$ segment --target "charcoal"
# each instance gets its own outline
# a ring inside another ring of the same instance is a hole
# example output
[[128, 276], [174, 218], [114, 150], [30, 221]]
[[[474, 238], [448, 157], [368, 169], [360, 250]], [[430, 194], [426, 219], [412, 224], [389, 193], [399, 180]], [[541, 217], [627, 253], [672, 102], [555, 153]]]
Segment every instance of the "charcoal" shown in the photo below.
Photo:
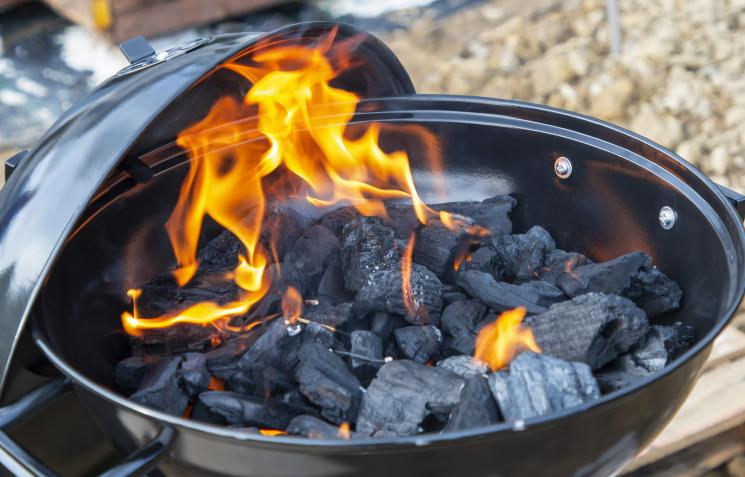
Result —
[[542, 268], [539, 274], [541, 280], [556, 285], [558, 279], [562, 274], [573, 272], [576, 268], [592, 262], [583, 255], [575, 252], [568, 252], [558, 249], [549, 252], [545, 257]]
[[513, 278], [519, 282], [537, 279], [544, 264], [545, 256], [556, 248], [555, 242], [548, 232], [542, 226], [534, 226], [524, 234], [503, 235], [492, 240], [490, 245], [496, 252], [500, 270], [506, 276]]
[[238, 255], [245, 255], [245, 248], [237, 237], [231, 231], [225, 230], [211, 240], [205, 245], [200, 248], [197, 254], [197, 260], [199, 264], [199, 269], [201, 272], [208, 271], [227, 271], [232, 270], [238, 265]]
[[425, 267], [417, 264], [412, 264], [410, 278], [412, 301], [417, 313], [408, 313], [402, 293], [402, 277], [400, 267], [396, 266], [375, 271], [371, 273], [368, 279], [356, 295], [357, 306], [363, 309], [389, 312], [404, 316], [409, 323], [416, 324], [427, 323], [429, 314], [439, 314], [442, 306], [442, 300], [441, 295], [442, 285], [438, 278]]
[[457, 431], [495, 423], [499, 420], [500, 416], [497, 406], [486, 379], [479, 375], [468, 379], [465, 384], [460, 394], [459, 401], [451, 413], [445, 428], [446, 431]]
[[399, 259], [398, 252], [394, 249], [395, 243], [395, 235], [393, 229], [382, 224], [381, 220], [377, 218], [362, 217], [353, 221], [345, 227], [342, 236], [342, 242], [340, 254], [341, 268], [344, 274], [345, 286], [350, 293], [357, 293], [370, 279], [372, 273], [393, 264], [397, 264]]
[[599, 293], [590, 293], [575, 298], [569, 301], [551, 306], [547, 312], [526, 318], [525, 324], [531, 328], [538, 345], [545, 354], [568, 361], [576, 361], [586, 363], [594, 369], [598, 369], [627, 351], [644, 337], [650, 328], [646, 315], [627, 298]]
[[502, 280], [499, 257], [496, 251], [487, 246], [482, 246], [473, 252], [461, 265], [459, 270], [475, 270], [487, 273], [493, 276], [498, 281]]
[[503, 282], [496, 282], [492, 275], [474, 270], [468, 270], [458, 273], [458, 284], [471, 296], [481, 301], [496, 311], [502, 311], [520, 306], [524, 306], [529, 314], [545, 312], [547, 306], [566, 299], [561, 290], [547, 283], [540, 281], [527, 282], [520, 285], [516, 285]]
[[317, 306], [306, 307], [304, 317], [311, 321], [324, 325], [334, 327], [340, 327], [353, 318], [353, 303], [341, 303], [333, 306], [323, 303]]
[[589, 366], [583, 363], [571, 362], [532, 352], [522, 352], [509, 364], [509, 372], [500, 371], [491, 375], [488, 380], [489, 386], [497, 402], [502, 415], [508, 421], [522, 420], [544, 415], [577, 406], [600, 397], [600, 390]]
[[621, 356], [596, 373], [595, 375], [603, 392], [608, 392], [625, 387], [647, 376], [663, 369], [676, 355], [689, 347], [693, 342], [693, 336], [690, 329], [679, 323], [672, 326], [653, 326], [644, 338], [627, 353]]
[[449, 305], [458, 301], [463, 301], [468, 300], [467, 296], [460, 288], [455, 286], [443, 285], [443, 294], [442, 292], [443, 307], [447, 307]]
[[294, 389], [277, 398], [277, 401], [287, 408], [293, 415], [312, 415], [318, 417], [319, 413], [317, 409], [298, 389]]
[[255, 391], [258, 387], [253, 374], [252, 370], [245, 371], [241, 370], [232, 374], [225, 382], [225, 389], [239, 394], [248, 395], [254, 395]]
[[116, 382], [123, 392], [130, 394], [136, 391], [150, 372], [157, 366], [158, 359], [146, 357], [129, 357], [117, 363], [115, 370], [115, 378]]
[[182, 361], [180, 357], [169, 358], [160, 361], [144, 380], [138, 391], [131, 395], [130, 399], [138, 403], [161, 411], [170, 414], [178, 416], [182, 415], [189, 401], [189, 394], [181, 387], [180, 365]]
[[630, 286], [632, 277], [636, 275], [642, 267], [648, 266], [651, 260], [649, 256], [642, 252], [633, 252], [618, 257], [612, 260], [600, 263], [591, 263], [576, 268], [559, 276], [557, 284], [568, 296], [572, 297], [591, 292], [599, 292], [613, 294], [622, 294], [623, 290]]
[[346, 289], [344, 281], [344, 276], [342, 271], [339, 257], [336, 255], [330, 258], [329, 263], [320, 281], [317, 294], [319, 299], [328, 303], [334, 305], [344, 302], [350, 302], [355, 298]]
[[679, 309], [682, 296], [682, 291], [676, 282], [675, 282], [662, 273], [657, 267], [652, 267], [641, 270], [632, 277], [629, 287], [624, 290], [622, 294], [636, 303], [650, 318]]
[[300, 361], [295, 372], [295, 378], [300, 385], [299, 389], [309, 400], [321, 408], [321, 415], [326, 419], [337, 424], [344, 422], [355, 422], [362, 394], [362, 389], [358, 380], [347, 368], [343, 360], [328, 349], [317, 343], [304, 343], [301, 347], [299, 353]]
[[386, 205], [387, 217], [383, 218], [383, 223], [394, 230], [395, 237], [401, 240], [406, 240], [410, 237], [411, 233], [417, 230], [421, 225], [417, 217], [414, 209], [412, 203], [390, 203]]
[[339, 208], [327, 213], [318, 219], [317, 223], [331, 230], [337, 237], [341, 237], [345, 226], [354, 221], [360, 219], [361, 215], [353, 206]]
[[290, 434], [303, 436], [313, 439], [336, 439], [340, 437], [339, 432], [339, 428], [328, 423], [316, 417], [309, 415], [301, 415], [292, 419], [287, 427], [286, 431]]
[[144, 356], [158, 356], [167, 357], [188, 352], [202, 352], [207, 350], [211, 345], [213, 337], [217, 334], [215, 328], [189, 324], [176, 324], [170, 327], [146, 329], [142, 330], [141, 335], [130, 337], [134, 354]]
[[453, 352], [461, 354], [473, 355], [475, 345], [476, 331], [478, 325], [482, 320], [486, 312], [486, 307], [482, 304], [473, 300], [455, 302], [447, 306], [443, 311], [441, 318], [441, 328], [445, 335], [446, 339], [447, 348]]
[[356, 433], [361, 436], [405, 436], [417, 433], [422, 422], [433, 413], [447, 416], [458, 402], [465, 380], [459, 376], [443, 368], [429, 367], [407, 360], [397, 360], [385, 364], [379, 371], [364, 395], [356, 425]]
[[336, 338], [333, 332], [324, 326], [316, 322], [312, 322], [304, 326], [302, 338], [302, 342], [306, 342], [310, 341], [318, 343], [329, 349], [334, 346], [336, 342]]
[[290, 375], [271, 366], [256, 366], [251, 369], [256, 386], [254, 390], [254, 395], [268, 400], [270, 397], [290, 391], [296, 388], [296, 384]]
[[227, 379], [238, 370], [238, 363], [240, 359], [251, 345], [253, 345], [260, 335], [259, 333], [250, 333], [230, 340], [221, 346], [204, 353], [206, 364], [209, 371], [212, 375], [222, 379]]
[[299, 220], [295, 216], [279, 212], [269, 212], [264, 219], [260, 237], [260, 242], [266, 250], [272, 250], [277, 257], [283, 257], [292, 250], [297, 240], [303, 233], [303, 228]]
[[470, 356], [464, 355], [460, 355], [456, 356], [453, 356], [438, 362], [436, 366], [449, 370], [462, 377], [468, 379], [477, 376], [485, 375], [488, 371], [488, 367], [487, 364]]
[[384, 312], [375, 312], [370, 319], [370, 329], [380, 337], [381, 342], [385, 343], [388, 341], [395, 329], [408, 325], [408, 323], [402, 318], [396, 315]]
[[488, 229], [493, 237], [498, 237], [512, 232], [512, 225], [509, 215], [517, 202], [512, 196], [495, 196], [479, 202], [456, 202], [433, 205], [432, 208], [438, 211], [445, 211], [465, 216], [473, 220], [475, 224]]
[[367, 383], [373, 378], [382, 364], [383, 355], [382, 348], [382, 343], [379, 336], [372, 331], [358, 330], [351, 333], [350, 343], [351, 342], [350, 352], [354, 355], [349, 357], [349, 368], [362, 383]]
[[427, 362], [438, 350], [442, 342], [442, 334], [438, 328], [432, 325], [423, 325], [421, 326], [411, 326], [395, 329], [394, 334], [398, 351], [398, 355], [422, 364]]
[[289, 373], [295, 366], [298, 360], [298, 347], [303, 338], [300, 334], [294, 331], [294, 327], [289, 327], [280, 316], [264, 326], [263, 334], [250, 346], [239, 360], [238, 365], [241, 369], [247, 370], [257, 365], [262, 365], [272, 366]]
[[283, 272], [285, 281], [296, 286], [304, 297], [316, 293], [324, 273], [332, 257], [337, 254], [340, 246], [339, 241], [331, 231], [321, 225], [314, 225], [304, 231], [296, 241], [292, 248], [283, 258]]
[[194, 406], [195, 411], [199, 414], [206, 414], [219, 421], [227, 424], [243, 426], [255, 426], [263, 428], [284, 429], [293, 417], [287, 408], [279, 402], [269, 401], [259, 398], [239, 394], [227, 391], [206, 391], [199, 395]]
[[452, 277], [454, 273], [454, 260], [456, 256], [464, 254], [469, 245], [469, 236], [464, 228], [458, 228], [454, 230], [449, 229], [438, 219], [432, 219], [418, 232], [413, 255], [413, 261], [426, 267], [441, 279]]
[[190, 396], [193, 396], [207, 390], [210, 383], [211, 377], [206, 364], [206, 360], [203, 354], [197, 353], [186, 353], [182, 355], [181, 372], [184, 387]]

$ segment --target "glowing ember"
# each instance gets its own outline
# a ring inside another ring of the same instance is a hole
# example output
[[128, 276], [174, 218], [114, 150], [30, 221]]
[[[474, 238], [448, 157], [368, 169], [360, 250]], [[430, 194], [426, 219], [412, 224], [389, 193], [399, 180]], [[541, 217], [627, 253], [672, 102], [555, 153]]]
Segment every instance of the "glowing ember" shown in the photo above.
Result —
[[210, 381], [208, 386], [208, 390], [213, 391], [221, 391], [225, 390], [225, 382], [223, 379], [212, 376], [210, 379]]
[[295, 325], [303, 310], [303, 300], [301, 295], [295, 287], [289, 285], [282, 297], [281, 306], [282, 311], [285, 322], [288, 326]]
[[472, 223], [464, 217], [444, 211], [440, 211], [439, 214], [440, 221], [450, 230], [464, 230], [469, 235], [473, 237], [487, 237], [491, 235], [491, 233], [488, 229]]
[[274, 436], [287, 435], [287, 432], [281, 430], [273, 429], [259, 429], [259, 433], [264, 436]]
[[523, 326], [521, 321], [525, 318], [526, 311], [524, 307], [519, 307], [514, 309], [503, 312], [496, 321], [482, 328], [479, 332], [476, 341], [474, 357], [488, 364], [492, 371], [496, 371], [508, 365], [520, 351], [529, 350], [536, 352], [542, 352], [537, 344], [530, 328]]
[[140, 317], [136, 301], [141, 291], [132, 289], [128, 293], [133, 302], [133, 311], [122, 313], [122, 324], [128, 333], [138, 335], [145, 329], [166, 327], [184, 323], [228, 328], [230, 318], [245, 315], [266, 293], [270, 285], [265, 271], [268, 255], [277, 259], [273, 244], [267, 253], [259, 244], [267, 193], [275, 192], [266, 176], [284, 174], [287, 180], [274, 182], [304, 186], [308, 201], [315, 206], [328, 206], [344, 201], [352, 203], [362, 214], [386, 216], [383, 199], [406, 198], [411, 200], [418, 220], [423, 223], [434, 214], [421, 200], [415, 188], [407, 155], [402, 151], [385, 153], [378, 144], [380, 127], [373, 123], [363, 135], [353, 140], [345, 137], [346, 126], [354, 115], [359, 98], [356, 94], [329, 85], [348, 65], [348, 49], [353, 43], [334, 44], [335, 30], [313, 46], [281, 46], [262, 49], [253, 55], [251, 66], [230, 62], [223, 67], [250, 81], [253, 85], [240, 103], [229, 96], [218, 99], [204, 119], [179, 133], [177, 144], [189, 153], [190, 168], [181, 188], [178, 202], [165, 226], [179, 267], [172, 274], [181, 287], [194, 277], [199, 265], [195, 256], [204, 217], [208, 215], [240, 240], [246, 250], [238, 258], [238, 265], [229, 276], [241, 289], [239, 299], [229, 303], [204, 302], [157, 317]]
[[427, 310], [417, 303], [412, 288], [411, 276], [414, 246], [416, 241], [416, 234], [412, 233], [409, 238], [405, 249], [401, 259], [401, 277], [403, 302], [408, 314], [413, 317], [419, 316], [423, 318], [427, 317]]
[[348, 440], [351, 436], [350, 426], [348, 422], [342, 422], [338, 429], [338, 433], [337, 434], [340, 438]]

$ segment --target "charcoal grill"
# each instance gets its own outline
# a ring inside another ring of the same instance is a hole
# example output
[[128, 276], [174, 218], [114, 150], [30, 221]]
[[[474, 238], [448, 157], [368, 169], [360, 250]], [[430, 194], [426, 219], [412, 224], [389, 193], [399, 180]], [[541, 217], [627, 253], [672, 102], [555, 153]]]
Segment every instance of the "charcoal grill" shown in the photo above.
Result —
[[[497, 194], [514, 194], [519, 204], [511, 216], [517, 232], [539, 223], [550, 231], [559, 245], [577, 248], [598, 261], [631, 251], [644, 250], [686, 292], [682, 309], [664, 319], [693, 325], [701, 339], [662, 372], [586, 405], [516, 425], [504, 423], [465, 431], [407, 437], [342, 441], [310, 440], [285, 436], [269, 437], [170, 416], [129, 401], [115, 390], [112, 371], [127, 349], [117, 316], [127, 305], [121, 291], [172, 265], [166, 233], [152, 233], [152, 224], [162, 224], [172, 209], [187, 165], [187, 157], [172, 144], [178, 131], [202, 117], [218, 95], [245, 93], [246, 88], [218, 66], [267, 44], [311, 42], [334, 26], [327, 23], [308, 23], [288, 27], [265, 35], [241, 34], [213, 36], [154, 55], [141, 40], [129, 45], [127, 52], [133, 63], [67, 111], [17, 164], [5, 187], [0, 202], [0, 289], [4, 298], [0, 308], [0, 369], [4, 387], [23, 360], [11, 357], [40, 350], [63, 374], [0, 411], [0, 427], [7, 427], [65, 392], [73, 391], [114, 445], [130, 457], [112, 468], [109, 475], [131, 475], [152, 471], [172, 475], [336, 476], [489, 475], [601, 476], [616, 473], [666, 425], [691, 390], [711, 349], [713, 341], [733, 315], [745, 291], [745, 233], [737, 210], [744, 197], [717, 186], [678, 156], [643, 137], [595, 119], [539, 105], [487, 98], [415, 94], [411, 81], [391, 51], [369, 34], [341, 25], [339, 39], [358, 37], [353, 68], [338, 79], [338, 84], [364, 97], [351, 127], [377, 122], [393, 126], [384, 130], [383, 144], [408, 151], [419, 189], [426, 201], [436, 193], [427, 173], [427, 149], [396, 133], [398, 125], [419, 125], [434, 134], [443, 157], [450, 200], [482, 199]], [[0, 437], [0, 461], [14, 472], [44, 474], [52, 472], [3, 433]], [[124, 266], [131, 244], [145, 240], [146, 246], [135, 270]], [[30, 331], [30, 345], [19, 338]]]

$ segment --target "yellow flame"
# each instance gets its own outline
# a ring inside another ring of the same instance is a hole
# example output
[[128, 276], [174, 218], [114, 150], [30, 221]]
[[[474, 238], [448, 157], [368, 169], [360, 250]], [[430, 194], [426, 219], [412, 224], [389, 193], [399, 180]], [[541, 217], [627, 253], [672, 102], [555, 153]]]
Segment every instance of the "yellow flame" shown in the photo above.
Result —
[[492, 323], [483, 327], [477, 335], [474, 358], [487, 363], [492, 371], [496, 371], [508, 365], [520, 351], [529, 350], [536, 352], [541, 352], [530, 327], [521, 325], [527, 311], [523, 306], [504, 312]]

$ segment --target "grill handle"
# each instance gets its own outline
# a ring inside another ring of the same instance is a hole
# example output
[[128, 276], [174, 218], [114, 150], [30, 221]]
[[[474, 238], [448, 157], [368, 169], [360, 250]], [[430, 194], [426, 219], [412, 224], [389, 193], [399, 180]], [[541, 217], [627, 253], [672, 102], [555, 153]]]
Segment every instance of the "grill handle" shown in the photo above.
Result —
[[745, 219], [745, 195], [739, 193], [722, 185], [716, 184], [719, 189], [728, 200], [735, 208], [737, 212], [741, 219]]
[[[57, 477], [55, 472], [30, 454], [7, 434], [6, 429], [10, 426], [20, 423], [34, 415], [57, 399], [71, 391], [72, 385], [68, 378], [55, 378], [38, 387], [15, 402], [0, 409], [0, 465], [16, 476], [33, 477]], [[125, 477], [142, 475], [154, 469], [162, 457], [166, 456], [174, 439], [175, 434], [172, 428], [168, 426], [164, 426], [159, 434], [147, 444], [101, 475], [107, 477]]]

